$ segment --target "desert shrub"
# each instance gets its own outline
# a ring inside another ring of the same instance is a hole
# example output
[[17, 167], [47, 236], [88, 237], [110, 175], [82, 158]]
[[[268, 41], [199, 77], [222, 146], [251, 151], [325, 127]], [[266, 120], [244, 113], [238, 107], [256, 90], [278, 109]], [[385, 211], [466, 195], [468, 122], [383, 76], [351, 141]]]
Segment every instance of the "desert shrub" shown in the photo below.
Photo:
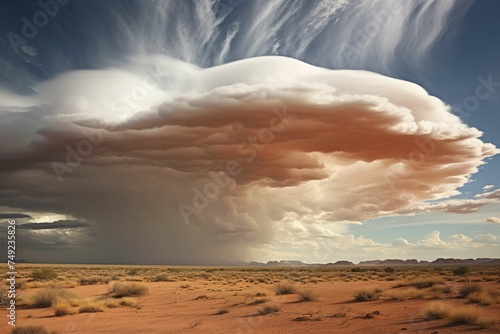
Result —
[[466, 324], [477, 325], [481, 327], [487, 327], [493, 325], [498, 322], [489, 317], [485, 316], [480, 308], [473, 306], [454, 306], [446, 304], [442, 302], [434, 302], [429, 304], [424, 311], [424, 316], [427, 320], [444, 319], [448, 319], [451, 323]]
[[417, 280], [412, 282], [411, 285], [418, 289], [423, 289], [432, 287], [437, 284], [442, 284], [443, 282], [443, 280], [442, 279], [430, 278], [429, 279], [425, 279]]
[[47, 330], [42, 326], [34, 326], [31, 325], [27, 326], [16, 326], [13, 330], [12, 328], [11, 334], [56, 334], [56, 332], [54, 331], [50, 332]]
[[498, 299], [498, 294], [492, 291], [484, 291], [480, 292], [475, 292], [468, 295], [468, 299], [470, 303], [474, 303], [482, 305], [489, 305], [496, 304]]
[[132, 268], [127, 271], [127, 275], [132, 275], [130, 276], [138, 275], [140, 271], [139, 270], [138, 268]]
[[171, 278], [171, 277], [164, 273], [162, 273], [155, 276], [151, 279], [151, 281], [156, 282], [175, 282], [175, 279]]
[[448, 317], [450, 321], [455, 323], [470, 324], [476, 324], [478, 320], [482, 315], [482, 313], [480, 309], [474, 306], [459, 306], [457, 307], [451, 307], [448, 313]]
[[482, 290], [481, 286], [477, 283], [471, 282], [472, 281], [467, 281], [458, 288], [459, 295], [461, 298], [465, 298], [474, 293], [478, 293], [482, 291]]
[[392, 286], [394, 288], [407, 287], [411, 286], [420, 289], [430, 288], [438, 284], [442, 284], [444, 283], [442, 279], [440, 278], [425, 278], [427, 279], [407, 280], [409, 281], [400, 282]]
[[121, 300], [117, 299], [105, 299], [107, 300], [103, 301], [104, 306], [108, 308], [118, 308], [120, 305]]
[[354, 297], [356, 302], [369, 301], [370, 301], [378, 299], [382, 293], [382, 290], [377, 288], [369, 288], [371, 289], [366, 289], [355, 292]]
[[284, 283], [282, 284], [278, 284], [276, 287], [276, 295], [283, 295], [292, 294], [296, 293], [296, 288], [292, 285]]
[[448, 315], [449, 309], [448, 305], [442, 302], [431, 302], [424, 310], [424, 315], [425, 319], [429, 320], [442, 319], [446, 317]]
[[52, 306], [52, 307], [54, 311], [54, 315], [58, 317], [65, 316], [72, 313], [71, 311], [71, 307], [70, 303], [66, 300], [57, 300]]
[[265, 315], [273, 313], [278, 312], [280, 309], [279, 305], [273, 303], [269, 303], [262, 306], [258, 311], [259, 314], [261, 315]]
[[42, 269], [37, 269], [32, 272], [31, 277], [35, 280], [43, 280], [54, 279], [58, 277], [57, 273], [52, 269], [50, 268], [40, 268]]
[[298, 292], [298, 301], [301, 302], [307, 302], [316, 301], [317, 299], [317, 295], [313, 292], [309, 290], [302, 290]]
[[111, 281], [111, 277], [93, 276], [89, 277], [80, 277], [79, 280], [78, 279], [80, 285], [88, 285], [105, 284], [109, 283]]
[[229, 313], [229, 310], [225, 309], [221, 309], [216, 313], [214, 314], [216, 315], [220, 315]]
[[458, 276], [459, 275], [464, 275], [468, 273], [470, 269], [464, 266], [459, 266], [461, 267], [454, 268], [452, 271], [453, 274]]
[[104, 310], [104, 302], [93, 299], [88, 299], [84, 301], [83, 305], [79, 307], [78, 312], [79, 313], [90, 313], [103, 312]]
[[387, 273], [391, 273], [395, 272], [395, 268], [391, 267], [388, 267], [384, 268], [384, 271]]
[[[18, 290], [25, 288], [26, 286], [27, 281], [26, 280], [22, 280], [16, 279], [15, 283], [15, 287], [17, 291]], [[5, 282], [7, 286], [10, 286], [10, 282], [8, 281]], [[1, 286], [0, 288], [1, 290]]]
[[453, 292], [453, 287], [449, 285], [436, 285], [429, 289], [430, 294], [431, 292], [431, 297], [435, 299], [439, 299], [443, 298], [444, 294], [449, 294]]
[[118, 303], [122, 306], [134, 307], [138, 307], [139, 304], [136, 299], [127, 297], [123, 297], [125, 298], [120, 299], [120, 303]]
[[110, 290], [113, 293], [118, 297], [133, 296], [139, 296], [144, 295], [148, 293], [148, 288], [144, 284], [134, 283], [136, 282], [128, 283], [124, 283], [118, 282], [113, 285]]
[[50, 307], [58, 300], [68, 300], [74, 298], [73, 294], [66, 290], [61, 289], [57, 288], [41, 288], [32, 295], [30, 299], [29, 306], [36, 308], [43, 308]]

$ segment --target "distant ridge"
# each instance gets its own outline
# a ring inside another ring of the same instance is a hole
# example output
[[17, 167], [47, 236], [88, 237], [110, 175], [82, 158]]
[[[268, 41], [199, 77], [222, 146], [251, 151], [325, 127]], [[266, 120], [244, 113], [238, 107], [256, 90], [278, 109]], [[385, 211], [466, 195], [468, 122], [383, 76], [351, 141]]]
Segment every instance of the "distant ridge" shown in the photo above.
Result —
[[[466, 266], [500, 266], [500, 259], [496, 258], [459, 259], [451, 258], [439, 258], [431, 262], [423, 260], [419, 261], [415, 259], [396, 259], [374, 260], [361, 261], [357, 265], [350, 261], [342, 260], [337, 261], [334, 263], [325, 263], [327, 264], [317, 263], [309, 264], [301, 261], [289, 260], [273, 261], [269, 261], [266, 263], [252, 261], [248, 263], [244, 264], [244, 266], [264, 267], [319, 267], [352, 266], [427, 266], [431, 265], [442, 266], [453, 266], [457, 265]], [[242, 263], [238, 263], [238, 265], [242, 265]]]

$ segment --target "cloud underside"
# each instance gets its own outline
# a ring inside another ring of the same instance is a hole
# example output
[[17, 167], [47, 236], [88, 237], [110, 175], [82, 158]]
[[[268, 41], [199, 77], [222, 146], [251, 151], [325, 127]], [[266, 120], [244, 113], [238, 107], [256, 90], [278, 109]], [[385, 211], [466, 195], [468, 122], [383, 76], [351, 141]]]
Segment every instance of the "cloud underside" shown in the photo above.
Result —
[[25, 223], [17, 226], [18, 229], [33, 230], [42, 230], [63, 229], [72, 229], [88, 227], [90, 226], [90, 224], [83, 222], [68, 220], [60, 220], [52, 222], [30, 223]]
[[[146, 106], [123, 121], [113, 121], [108, 107], [94, 103], [91, 93], [75, 99], [79, 92], [71, 92], [71, 87], [78, 87], [79, 73], [49, 82], [44, 87], [52, 85], [49, 103], [15, 112], [4, 108], [2, 136], [15, 132], [16, 144], [0, 151], [0, 156], [5, 162], [0, 168], [0, 180], [4, 186], [0, 193], [2, 203], [18, 210], [52, 210], [90, 222], [102, 256], [119, 256], [117, 249], [125, 249], [133, 242], [143, 245], [143, 251], [134, 255], [142, 258], [148, 253], [156, 259], [176, 258], [182, 261], [219, 258], [228, 255], [243, 256], [246, 248], [273, 240], [276, 223], [297, 221], [304, 224], [354, 223], [384, 216], [433, 211], [465, 213], [474, 211], [497, 199], [483, 197], [461, 202], [430, 204], [424, 201], [444, 199], [459, 193], [456, 189], [465, 184], [485, 159], [499, 153], [495, 147], [480, 140], [481, 132], [460, 122], [445, 104], [415, 84], [361, 71], [329, 71], [286, 58], [271, 57], [247, 60], [206, 70], [188, 70], [195, 87], [170, 97], [160, 104]], [[107, 72], [95, 76], [91, 71], [84, 74], [89, 86]], [[57, 96], [57, 86], [65, 87], [65, 96]]]
[[492, 217], [488, 217], [486, 220], [487, 222], [500, 224], [500, 219], [499, 217], [491, 216]]

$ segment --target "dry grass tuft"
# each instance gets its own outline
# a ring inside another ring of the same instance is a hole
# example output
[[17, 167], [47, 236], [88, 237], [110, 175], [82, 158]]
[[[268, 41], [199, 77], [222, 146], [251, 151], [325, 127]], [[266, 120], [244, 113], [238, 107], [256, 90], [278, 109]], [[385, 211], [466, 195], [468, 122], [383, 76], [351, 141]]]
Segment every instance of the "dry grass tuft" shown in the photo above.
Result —
[[53, 269], [49, 268], [40, 268], [42, 269], [37, 269], [32, 272], [31, 277], [35, 280], [47, 280], [54, 279], [58, 277], [58, 274]]
[[52, 306], [54, 313], [55, 316], [60, 317], [68, 315], [73, 313], [72, 311], [72, 307], [68, 300], [57, 300]]
[[116, 297], [137, 296], [141, 296], [147, 294], [148, 292], [148, 288], [144, 284], [134, 283], [136, 282], [128, 283], [124, 283], [118, 282], [111, 286], [110, 291], [116, 295]]
[[484, 315], [483, 311], [479, 308], [474, 306], [460, 306], [451, 309], [449, 313], [448, 318], [454, 323], [468, 324], [477, 325], [483, 327], [488, 327], [493, 325], [499, 321], [497, 321], [489, 317]]
[[449, 311], [449, 309], [448, 305], [442, 302], [431, 302], [426, 308], [423, 313], [424, 313], [424, 318], [428, 320], [442, 319], [446, 317]]
[[461, 285], [458, 289], [459, 295], [462, 298], [467, 298], [469, 295], [482, 292], [482, 290], [481, 286], [477, 283], [472, 282], [470, 281], [466, 281], [465, 283]]
[[173, 278], [164, 273], [160, 273], [162, 274], [155, 275], [151, 280], [151, 281], [156, 282], [173, 282], [177, 281]]
[[120, 300], [118, 299], [107, 299], [103, 301], [103, 305], [108, 308], [118, 308], [120, 305]]
[[296, 294], [296, 289], [293, 285], [285, 283], [282, 283], [277, 285], [275, 291], [277, 296], [278, 295]]
[[444, 302], [433, 302], [428, 305], [424, 312], [424, 316], [427, 320], [444, 319], [448, 319], [451, 323], [475, 325], [482, 327], [488, 327], [498, 323], [498, 321], [489, 317], [484, 315], [482, 310], [476, 306], [466, 305], [455, 306], [443, 303]]
[[125, 297], [121, 299], [120, 300], [119, 304], [122, 306], [125, 306], [139, 308], [139, 304], [137, 300], [135, 298]]
[[469, 294], [468, 299], [470, 303], [474, 303], [479, 304], [484, 306], [498, 303], [498, 293], [490, 290], [489, 291], [485, 292], [487, 291], [476, 292]]
[[66, 290], [61, 289], [57, 288], [41, 288], [32, 295], [28, 304], [30, 307], [37, 308], [43, 308], [50, 307], [55, 304], [56, 300], [68, 300], [74, 298], [73, 294]]
[[306, 302], [317, 301], [317, 295], [313, 292], [309, 290], [302, 290], [298, 292], [298, 301], [301, 302]]
[[104, 303], [101, 301], [94, 300], [90, 299], [88, 299], [79, 307], [78, 312], [79, 313], [90, 313], [103, 312], [104, 310]]
[[80, 277], [78, 281], [80, 285], [89, 285], [104, 284], [108, 284], [112, 279], [111, 277], [93, 276], [89, 277]]
[[12, 328], [11, 334], [57, 334], [57, 332], [53, 331], [49, 333], [48, 329], [47, 331], [43, 326], [34, 326], [30, 325], [28, 326], [16, 326], [13, 330]]
[[370, 289], [366, 289], [355, 292], [354, 297], [356, 302], [369, 301], [375, 300], [377, 299], [381, 296], [382, 292], [382, 290], [378, 288], [368, 288]]
[[259, 314], [261, 315], [265, 315], [277, 312], [280, 310], [280, 306], [278, 304], [274, 303], [270, 303], [262, 306], [258, 311]]

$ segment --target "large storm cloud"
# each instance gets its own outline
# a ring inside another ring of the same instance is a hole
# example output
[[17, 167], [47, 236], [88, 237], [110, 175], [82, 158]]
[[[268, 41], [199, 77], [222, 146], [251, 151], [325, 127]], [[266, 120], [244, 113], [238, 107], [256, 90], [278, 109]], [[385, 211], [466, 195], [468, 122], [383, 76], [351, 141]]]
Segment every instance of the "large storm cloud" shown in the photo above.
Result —
[[[290, 58], [278, 57], [252, 58], [206, 69], [161, 56], [134, 59], [120, 68], [70, 72], [38, 85], [31, 106], [15, 105], [16, 98], [2, 108], [1, 139], [0, 160], [0, 199], [7, 212], [54, 212], [81, 223], [89, 232], [80, 238], [82, 232], [60, 228], [72, 247], [68, 253], [50, 255], [53, 260], [105, 262], [200, 263], [248, 258], [247, 249], [272, 241], [279, 222], [296, 222], [307, 225], [358, 223], [372, 218], [434, 209], [423, 201], [447, 198], [457, 193], [487, 158], [499, 152], [494, 146], [481, 141], [481, 132], [462, 123], [446, 104], [415, 84], [364, 71], [322, 69]], [[22, 232], [48, 238], [55, 229], [36, 229]], [[441, 204], [441, 210], [454, 209]]]

